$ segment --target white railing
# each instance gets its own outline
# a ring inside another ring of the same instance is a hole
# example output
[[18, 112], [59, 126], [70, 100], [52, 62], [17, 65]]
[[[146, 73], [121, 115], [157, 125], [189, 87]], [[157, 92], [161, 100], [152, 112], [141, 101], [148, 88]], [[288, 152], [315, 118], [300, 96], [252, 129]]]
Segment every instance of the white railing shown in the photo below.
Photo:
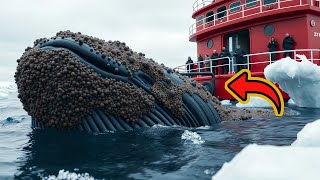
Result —
[[[245, 64], [236, 64], [235, 62], [232, 72], [236, 72], [234, 67], [235, 67], [238, 65], [244, 65], [250, 70], [252, 65], [265, 64], [265, 66], [266, 66], [276, 61], [278, 61], [277, 60], [279, 56], [282, 58], [284, 53], [286, 53], [287, 57], [291, 53], [292, 58], [296, 61], [298, 60], [296, 57], [297, 54], [303, 54], [307, 56], [312, 63], [316, 63], [315, 62], [320, 60], [320, 59], [314, 58], [317, 57], [315, 53], [317, 52], [319, 58], [320, 53], [320, 49], [297, 49], [295, 50], [287, 50], [281, 51], [267, 52], [251, 54], [244, 55], [246, 62]], [[267, 60], [265, 61], [256, 61], [256, 59], [264, 59], [267, 58]], [[275, 54], [275, 61], [272, 57], [272, 54]], [[250, 62], [254, 57], [255, 59], [255, 61], [254, 62]]]
[[[228, 71], [229, 73], [233, 73], [238, 72], [238, 71], [237, 67], [241, 66], [245, 66], [245, 68], [250, 70], [252, 66], [257, 65], [261, 65], [263, 68], [270, 64], [271, 64], [279, 59], [279, 54], [282, 59], [284, 53], [292, 53], [293, 60], [299, 60], [297, 59], [296, 58], [296, 54], [303, 54], [307, 56], [311, 62], [315, 63], [320, 64], [320, 49], [298, 49], [294, 50], [278, 51], [271, 52], [267, 52], [251, 54], [244, 55], [243, 58], [247, 62], [243, 63], [237, 63], [235, 57], [228, 57], [213, 59], [206, 60], [201, 62], [185, 64], [174, 68], [174, 70], [180, 73], [195, 72], [201, 72], [205, 70], [207, 72], [211, 72], [215, 73], [213, 69], [217, 67], [219, 72], [221, 72], [218, 67], [223, 67], [228, 66]], [[219, 61], [227, 58], [229, 63], [225, 64], [219, 63]], [[272, 58], [272, 54], [276, 54], [276, 58], [274, 59]], [[213, 66], [213, 61], [218, 61], [215, 66]], [[262, 61], [258, 61], [258, 59], [262, 59]], [[251, 61], [254, 59], [253, 63]], [[220, 74], [222, 73], [217, 73]]]
[[[231, 72], [231, 68], [229, 65], [231, 61], [233, 59], [229, 57], [224, 57], [222, 58], [210, 59], [202, 61], [203, 62], [190, 63], [179, 66], [173, 69], [176, 71], [181, 73], [192, 72], [202, 72], [205, 68], [208, 73], [207, 69], [210, 69], [210, 72], [213, 72], [213, 69], [216, 68], [222, 67], [229, 66], [228, 68], [228, 72]], [[223, 60], [224, 59], [229, 59], [226, 61], [230, 62], [226, 64], [223, 64], [219, 65], [219, 60]], [[216, 66], [213, 66], [213, 62], [216, 61], [217, 61]], [[209, 64], [209, 66], [206, 65]]]
[[[194, 34], [215, 26], [230, 22], [255, 15], [278, 10], [296, 7], [306, 6], [310, 5], [313, 6], [313, 1], [315, 0], [308, 0], [311, 2], [300, 0], [276, 0], [276, 2], [267, 4], [262, 4], [262, 0], [259, 0], [252, 2], [231, 8], [227, 8], [227, 9], [218, 13], [214, 13], [214, 14], [204, 18], [202, 18], [199, 22], [196, 18], [196, 23], [192, 24], [189, 28], [189, 34], [190, 36]], [[288, 5], [289, 2], [295, 2], [297, 3], [293, 4]], [[272, 7], [274, 8], [266, 9], [262, 9], [265, 7]], [[258, 4], [256, 5], [251, 5], [254, 3]], [[251, 11], [250, 14], [246, 12]], [[195, 3], [199, 3], [199, 0]], [[236, 12], [236, 9], [240, 9], [238, 10]], [[203, 2], [207, 2], [209, 1], [205, 1]]]
[[204, 7], [216, 1], [214, 0], [197, 0], [193, 5], [193, 12], [194, 12], [202, 8], [203, 7]]

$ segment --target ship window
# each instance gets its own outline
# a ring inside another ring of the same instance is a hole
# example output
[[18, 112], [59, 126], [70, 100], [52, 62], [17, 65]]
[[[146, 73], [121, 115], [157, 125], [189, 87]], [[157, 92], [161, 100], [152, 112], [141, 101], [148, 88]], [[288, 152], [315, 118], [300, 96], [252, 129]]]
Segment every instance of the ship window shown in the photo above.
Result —
[[267, 6], [271, 6], [275, 4], [276, 2], [276, 0], [264, 0], [264, 5]]
[[239, 1], [231, 3], [229, 8], [230, 10], [230, 12], [236, 12], [240, 10], [241, 8], [241, 3], [242, 2]]
[[199, 18], [198, 16], [197, 22], [199, 25], [203, 24], [203, 18], [205, 17], [201, 16]]
[[207, 46], [210, 50], [213, 46], [213, 40], [211, 39], [207, 41]]
[[223, 7], [219, 7], [217, 10], [217, 19], [219, 19], [219, 20], [224, 18], [226, 15], [226, 6], [221, 6]]
[[246, 2], [245, 6], [248, 7], [252, 7], [257, 5], [257, 0], [247, 0], [244, 2]]
[[211, 11], [207, 13], [206, 16], [206, 23], [208, 23], [208, 24], [212, 22], [214, 19], [214, 13], [215, 12]]
[[275, 30], [273, 25], [269, 24], [270, 25], [266, 25], [264, 28], [264, 34], [267, 36], [271, 36], [274, 32]]

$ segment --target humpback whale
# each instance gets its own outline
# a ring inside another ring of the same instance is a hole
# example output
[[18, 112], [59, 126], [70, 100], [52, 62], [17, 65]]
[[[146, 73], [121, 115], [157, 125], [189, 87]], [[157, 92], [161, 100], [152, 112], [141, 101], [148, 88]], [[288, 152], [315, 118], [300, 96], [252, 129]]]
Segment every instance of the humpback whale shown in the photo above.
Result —
[[64, 129], [75, 129], [90, 132], [104, 132], [120, 130], [130, 130], [149, 127], [159, 124], [167, 126], [172, 126], [176, 125], [189, 127], [210, 126], [221, 122], [220, 116], [216, 108], [219, 101], [207, 91], [205, 87], [188, 77], [175, 72], [170, 68], [160, 65], [150, 58], [146, 58], [145, 54], [135, 52], [124, 43], [119, 41], [107, 41], [80, 33], [74, 33], [70, 31], [61, 31], [51, 38], [42, 38], [35, 41], [33, 47], [26, 48], [21, 58], [17, 60], [18, 64], [15, 75], [15, 79], [18, 89], [18, 97], [22, 103], [24, 108], [32, 118], [32, 128], [45, 129], [49, 128]]

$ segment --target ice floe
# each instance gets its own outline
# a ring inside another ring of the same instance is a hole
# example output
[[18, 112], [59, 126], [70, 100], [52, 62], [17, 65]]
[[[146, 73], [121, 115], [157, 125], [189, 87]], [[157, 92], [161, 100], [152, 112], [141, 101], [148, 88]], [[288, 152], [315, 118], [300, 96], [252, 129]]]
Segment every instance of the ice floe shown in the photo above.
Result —
[[240, 103], [240, 102], [236, 104], [236, 107], [244, 108], [251, 107], [256, 107], [260, 108], [267, 107], [272, 107], [269, 102], [262, 98], [258, 97], [251, 97], [249, 103], [245, 104]]
[[289, 99], [288, 102], [288, 104], [292, 104], [295, 105], [295, 102], [291, 99]]
[[320, 154], [320, 120], [308, 124], [298, 133], [296, 141], [290, 146], [282, 146], [262, 145], [252, 144], [247, 146], [230, 161], [225, 163], [222, 167], [212, 178], [212, 180], [257, 180], [255, 179], [264, 180], [280, 180], [284, 179], [297, 180], [305, 179], [312, 180], [319, 180]]
[[57, 176], [55, 175], [51, 175], [47, 177], [42, 178], [42, 179], [49, 180], [94, 180], [94, 177], [91, 176], [87, 173], [78, 173], [66, 171], [63, 169], [61, 170], [60, 170]]
[[280, 88], [288, 94], [296, 104], [297, 106], [302, 107], [320, 108], [320, 67], [317, 65], [311, 62], [303, 55], [297, 55], [298, 58], [301, 59], [301, 62], [295, 61], [289, 57], [279, 60], [274, 63], [267, 66], [264, 70], [264, 74], [267, 79], [271, 81], [279, 84]]
[[225, 106], [229, 106], [233, 104], [229, 101], [231, 100], [223, 100], [222, 99], [221, 104]]
[[195, 132], [192, 132], [188, 130], [185, 130], [181, 137], [181, 139], [188, 141], [190, 141], [194, 144], [201, 144], [205, 142], [206, 141], [202, 140], [201, 136]]
[[[318, 147], [320, 148], [320, 120], [316, 120], [318, 121], [315, 121], [306, 125], [297, 135], [297, 140], [292, 143], [292, 146], [307, 147]], [[319, 151], [320, 154], [320, 149]]]

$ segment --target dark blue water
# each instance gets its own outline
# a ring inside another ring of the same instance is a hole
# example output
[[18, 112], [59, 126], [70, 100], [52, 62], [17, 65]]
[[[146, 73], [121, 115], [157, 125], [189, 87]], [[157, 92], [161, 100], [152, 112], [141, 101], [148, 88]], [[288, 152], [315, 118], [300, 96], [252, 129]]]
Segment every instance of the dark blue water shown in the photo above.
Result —
[[[162, 127], [126, 132], [118, 132], [102, 134], [91, 134], [71, 132], [47, 131], [32, 131], [30, 127], [30, 118], [22, 109], [20, 102], [16, 97], [16, 93], [9, 93], [9, 96], [0, 100], [0, 179], [40, 179], [52, 175], [56, 175], [62, 169], [77, 173], [88, 173], [95, 178], [100, 179], [202, 179], [208, 179], [220, 169], [224, 162], [229, 161], [244, 147], [250, 143], [280, 145], [290, 145], [296, 138], [296, 134], [302, 129], [305, 124], [320, 118], [320, 111], [315, 109], [306, 109], [294, 107], [286, 107], [286, 111], [297, 114], [280, 118], [258, 118], [247, 121], [238, 121], [222, 123], [213, 127], [193, 129], [178, 127], [171, 128], [167, 127]], [[181, 136], [185, 130], [197, 132], [205, 142], [201, 144], [194, 144], [190, 141], [181, 140]]]

